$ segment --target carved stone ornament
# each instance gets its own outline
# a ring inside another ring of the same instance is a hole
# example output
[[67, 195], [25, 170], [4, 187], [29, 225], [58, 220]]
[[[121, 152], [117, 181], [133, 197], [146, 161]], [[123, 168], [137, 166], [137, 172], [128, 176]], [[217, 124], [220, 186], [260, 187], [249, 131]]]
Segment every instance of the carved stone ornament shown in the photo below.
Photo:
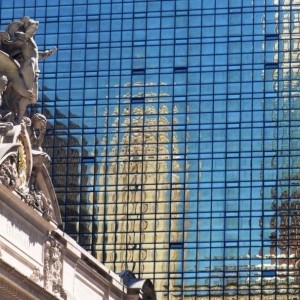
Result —
[[0, 182], [5, 186], [11, 190], [13, 190], [15, 188], [18, 177], [17, 164], [17, 159], [15, 155], [12, 155], [5, 159], [1, 165], [0, 166]]
[[33, 202], [31, 205], [32, 205], [41, 211], [42, 211], [43, 215], [45, 219], [50, 220], [52, 219], [52, 214], [53, 210], [51, 202], [44, 194], [41, 190], [35, 190], [33, 187], [28, 195], [32, 196]]
[[56, 240], [51, 237], [50, 236], [45, 245], [44, 262], [44, 287], [51, 292], [56, 294], [60, 294], [62, 290], [62, 263], [61, 246]]
[[43, 279], [43, 275], [38, 268], [35, 268], [32, 273], [30, 277], [31, 280], [37, 283], [38, 282], [39, 282]]

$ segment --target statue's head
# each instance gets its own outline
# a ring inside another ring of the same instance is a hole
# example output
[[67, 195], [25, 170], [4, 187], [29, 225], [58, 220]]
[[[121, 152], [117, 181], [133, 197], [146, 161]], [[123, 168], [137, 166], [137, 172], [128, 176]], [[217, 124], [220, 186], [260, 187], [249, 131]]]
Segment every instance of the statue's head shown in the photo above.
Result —
[[23, 25], [24, 23], [24, 28], [26, 33], [32, 33], [30, 34], [34, 35], [38, 28], [39, 24], [39, 22], [29, 18], [30, 17], [26, 16], [22, 19]]
[[43, 114], [37, 113], [35, 114], [34, 114], [31, 120], [32, 122], [32, 127], [37, 136], [41, 135], [40, 134], [45, 132], [46, 130], [47, 119], [46, 118]]

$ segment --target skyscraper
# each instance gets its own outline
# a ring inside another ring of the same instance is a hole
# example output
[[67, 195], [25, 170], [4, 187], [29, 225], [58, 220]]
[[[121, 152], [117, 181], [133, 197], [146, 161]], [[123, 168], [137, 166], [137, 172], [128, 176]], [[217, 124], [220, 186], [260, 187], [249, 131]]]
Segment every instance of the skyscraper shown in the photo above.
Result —
[[52, 176], [61, 206], [65, 230], [97, 258], [117, 272], [127, 267], [142, 277], [154, 280], [159, 299], [211, 299], [215, 297], [231, 297], [267, 299], [276, 293], [276, 299], [298, 299], [299, 221], [299, 103], [299, 0], [213, 0], [209, 1], [181, 0], [142, 1], [134, 0], [75, 0], [29, 1], [14, 0], [12, 3], [1, 2], [1, 25], [28, 14], [41, 22], [36, 40], [46, 48], [58, 47], [57, 55], [49, 59], [40, 79], [41, 104], [35, 108], [47, 115], [50, 124], [47, 143], [44, 147], [52, 157]]

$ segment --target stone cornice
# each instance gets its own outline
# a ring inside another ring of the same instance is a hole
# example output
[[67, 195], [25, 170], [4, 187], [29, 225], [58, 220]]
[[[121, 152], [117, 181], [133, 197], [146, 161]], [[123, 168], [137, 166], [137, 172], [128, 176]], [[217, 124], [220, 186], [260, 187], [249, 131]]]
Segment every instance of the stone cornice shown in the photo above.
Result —
[[1, 259], [0, 260], [0, 292], [3, 291], [5, 295], [8, 299], [21, 300], [61, 300], [62, 298], [53, 295], [41, 286], [37, 284], [33, 281], [19, 272]]
[[76, 242], [63, 232], [59, 228], [51, 234], [63, 245], [63, 254], [64, 258], [74, 262], [74, 268], [79, 272], [85, 274], [85, 277], [89, 278], [101, 284], [112, 291], [117, 295], [127, 293], [129, 294], [127, 286], [123, 284], [121, 278], [111, 271], [80, 246]]

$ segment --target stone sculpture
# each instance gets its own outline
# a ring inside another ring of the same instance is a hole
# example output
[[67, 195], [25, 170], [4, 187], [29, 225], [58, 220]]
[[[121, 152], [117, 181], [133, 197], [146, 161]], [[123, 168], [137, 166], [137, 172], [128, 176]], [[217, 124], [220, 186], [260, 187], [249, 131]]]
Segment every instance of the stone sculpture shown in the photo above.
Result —
[[28, 205], [41, 212], [45, 219], [50, 221], [53, 217], [53, 205], [49, 197], [53, 188], [52, 185], [47, 187], [42, 187], [40, 183], [42, 177], [46, 178], [48, 175], [45, 166], [49, 163], [50, 159], [41, 147], [46, 130], [46, 125], [47, 121], [44, 115], [38, 113], [33, 115], [31, 119], [25, 115], [27, 105], [31, 104], [37, 101], [38, 97], [38, 81], [39, 73], [38, 60], [46, 58], [56, 52], [56, 48], [42, 52], [38, 50], [34, 37], [38, 28], [39, 22], [31, 19], [27, 16], [20, 20], [12, 22], [7, 28], [6, 31], [0, 32], [0, 182], [10, 190], [15, 191], [23, 200]]
[[[2, 105], [2, 96], [3, 92], [5, 92], [7, 88], [8, 80], [6, 76], [4, 75], [3, 74], [0, 78], [0, 108]], [[6, 134], [7, 132], [13, 128], [13, 124], [10, 122], [2, 122], [0, 121], [0, 136], [2, 136]], [[10, 115], [10, 113], [4, 117], [0, 114], [0, 120], [4, 120]]]
[[20, 122], [24, 116], [27, 105], [36, 102], [38, 98], [38, 77], [39, 75], [38, 60], [46, 58], [56, 52], [56, 47], [40, 53], [34, 40], [34, 36], [38, 28], [39, 22], [31, 19], [26, 16], [22, 20], [13, 22], [7, 28], [6, 32], [0, 32], [0, 62], [2, 66], [0, 69], [0, 73], [4, 74], [9, 79], [7, 91], [4, 96], [4, 100], [1, 107], [7, 110], [13, 110], [14, 114], [14, 120]]
[[31, 120], [31, 126], [28, 128], [30, 133], [30, 138], [32, 146], [32, 149], [40, 151], [42, 151], [41, 147], [44, 137], [46, 131], [46, 127], [47, 121], [45, 116], [39, 113], [35, 113], [37, 114], [34, 114]]
[[[0, 32], [0, 184], [5, 193], [10, 193], [17, 197], [36, 212], [48, 222], [53, 222], [61, 225], [61, 218], [55, 192], [46, 167], [50, 160], [48, 154], [43, 151], [42, 144], [46, 130], [47, 121], [44, 115], [37, 113], [30, 118], [26, 116], [26, 106], [37, 101], [38, 97], [38, 79], [39, 73], [38, 60], [47, 57], [55, 52], [56, 48], [43, 52], [39, 52], [33, 37], [40, 23], [25, 16], [22, 20], [12, 22], [7, 28], [5, 32]], [[59, 246], [54, 239], [49, 238], [45, 245], [44, 275], [37, 269], [33, 271], [32, 279], [37, 281], [44, 280], [44, 287], [52, 293], [58, 294], [62, 293], [61, 282], [61, 255]]]

